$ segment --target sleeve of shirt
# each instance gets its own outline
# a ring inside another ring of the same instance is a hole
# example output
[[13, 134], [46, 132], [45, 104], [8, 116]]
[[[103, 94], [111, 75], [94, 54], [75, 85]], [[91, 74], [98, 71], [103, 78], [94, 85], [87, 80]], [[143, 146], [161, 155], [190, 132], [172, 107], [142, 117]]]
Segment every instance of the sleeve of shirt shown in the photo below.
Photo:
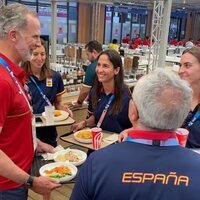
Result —
[[6, 117], [8, 114], [10, 106], [10, 104], [12, 101], [12, 97], [11, 88], [9, 84], [7, 84], [9, 83], [3, 80], [0, 80], [0, 100], [1, 98], [0, 107], [0, 126], [3, 127], [3, 125], [6, 119]]
[[92, 87], [93, 85], [96, 74], [96, 62], [91, 63], [88, 67], [87, 67], [85, 76], [84, 83], [83, 83], [86, 87], [89, 86], [87, 87]]
[[77, 180], [72, 193], [70, 200], [89, 200], [93, 199], [92, 194], [92, 186], [91, 182], [92, 182], [91, 178], [92, 172], [92, 160], [90, 156], [81, 168], [79, 174], [77, 178]]

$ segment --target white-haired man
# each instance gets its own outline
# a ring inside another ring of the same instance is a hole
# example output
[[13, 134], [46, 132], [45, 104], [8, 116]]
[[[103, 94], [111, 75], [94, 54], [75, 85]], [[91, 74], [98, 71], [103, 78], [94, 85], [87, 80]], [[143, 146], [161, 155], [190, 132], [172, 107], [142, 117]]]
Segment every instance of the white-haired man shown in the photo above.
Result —
[[129, 118], [134, 125], [126, 141], [108, 147], [97, 151], [90, 155], [86, 162], [81, 169], [70, 200], [88, 200], [93, 199], [97, 200], [108, 199], [120, 200], [124, 199], [129, 200], [167, 200], [171, 199], [176, 200], [182, 199], [186, 200], [190, 199], [195, 200], [199, 200], [199, 193], [200, 175], [199, 171], [200, 157], [198, 154], [191, 151], [178, 145], [175, 133], [176, 129], [181, 126], [190, 109], [192, 94], [191, 88], [182, 80], [176, 75], [171, 72], [157, 71], [140, 79], [133, 91], [133, 104], [129, 111]]

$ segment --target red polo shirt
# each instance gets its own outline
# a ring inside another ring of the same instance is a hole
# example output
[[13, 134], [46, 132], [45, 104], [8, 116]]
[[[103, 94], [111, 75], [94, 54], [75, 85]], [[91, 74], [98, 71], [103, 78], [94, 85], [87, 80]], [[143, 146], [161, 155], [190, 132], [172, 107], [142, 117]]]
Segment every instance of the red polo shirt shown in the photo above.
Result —
[[[19, 89], [16, 84], [11, 77], [8, 71], [0, 64], [0, 127], [2, 127], [2, 130], [0, 134], [0, 148], [4, 153], [8, 155], [12, 161], [22, 169], [27, 172], [29, 172], [34, 154], [33, 144], [32, 127], [31, 120], [32, 114], [26, 101], [23, 95], [19, 93]], [[16, 65], [12, 62], [6, 57], [0, 53], [0, 57], [4, 59], [7, 63], [17, 79], [22, 88], [25, 81], [25, 73], [20, 67]], [[21, 185], [10, 180], [0, 176], [0, 190], [12, 189]]]

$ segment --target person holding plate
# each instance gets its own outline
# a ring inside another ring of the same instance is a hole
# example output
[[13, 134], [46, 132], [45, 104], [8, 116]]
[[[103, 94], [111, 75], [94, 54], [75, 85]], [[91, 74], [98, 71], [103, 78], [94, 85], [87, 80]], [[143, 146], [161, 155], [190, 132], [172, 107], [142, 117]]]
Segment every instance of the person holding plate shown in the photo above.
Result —
[[33, 177], [30, 175], [30, 171], [35, 151], [53, 152], [53, 147], [38, 140], [34, 146], [34, 128], [32, 125], [32, 109], [30, 105], [28, 96], [24, 88], [26, 77], [25, 71], [20, 68], [19, 64], [23, 61], [30, 59], [30, 52], [37, 47], [41, 45], [40, 40], [40, 23], [37, 13], [36, 13], [26, 6], [18, 3], [14, 3], [0, 8], [0, 101], [1, 99], [0, 108], [0, 200], [27, 200], [28, 196], [28, 187], [39, 194], [47, 195], [54, 189], [61, 186], [58, 182], [47, 177]]
[[[27, 82], [28, 88], [31, 94], [32, 100], [33, 114], [40, 114], [44, 112], [45, 106], [54, 105], [56, 110], [63, 110], [67, 112], [72, 116], [72, 112], [67, 105], [63, 104], [62, 100], [62, 96], [65, 92], [63, 82], [61, 76], [58, 72], [54, 71], [49, 68], [49, 62], [45, 43], [41, 38], [41, 45], [32, 51], [31, 60], [26, 62], [22, 64], [22, 68], [27, 72], [28, 78]], [[36, 132], [37, 136], [40, 140], [53, 146], [57, 146], [57, 134], [56, 127], [42, 127], [36, 128]]]
[[100, 127], [104, 130], [110, 131], [112, 132], [119, 133], [124, 130], [131, 127], [131, 123], [128, 117], [128, 112], [131, 101], [131, 94], [129, 89], [124, 83], [124, 77], [121, 57], [120, 56], [117, 51], [109, 49], [103, 52], [98, 56], [97, 60], [97, 64], [96, 71], [97, 77], [93, 87], [89, 94], [89, 108], [88, 106], [89, 113], [89, 117], [85, 120], [78, 123], [72, 126], [72, 130], [75, 131], [82, 129], [86, 127], [91, 127], [95, 126]]

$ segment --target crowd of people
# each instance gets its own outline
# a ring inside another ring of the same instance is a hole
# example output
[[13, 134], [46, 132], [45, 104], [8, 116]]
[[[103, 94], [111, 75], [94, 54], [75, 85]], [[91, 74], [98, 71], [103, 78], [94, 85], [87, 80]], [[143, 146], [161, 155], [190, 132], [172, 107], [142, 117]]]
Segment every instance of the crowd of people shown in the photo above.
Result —
[[142, 45], [144, 45], [150, 47], [150, 37], [148, 36], [146, 36], [143, 40], [139, 35], [138, 33], [135, 38], [131, 39], [130, 35], [128, 34], [122, 39], [122, 43], [124, 43], [129, 44], [129, 45], [131, 49], [135, 49]]
[[[34, 129], [33, 114], [42, 114], [46, 105], [54, 105], [56, 109], [67, 111], [72, 118], [73, 114], [70, 108], [80, 107], [88, 96], [88, 115], [86, 119], [75, 124], [70, 128], [74, 131], [88, 127], [98, 126], [105, 130], [119, 134], [119, 144], [115, 144], [92, 153], [88, 158], [86, 163], [82, 166], [72, 193], [71, 200], [106, 199], [153, 199], [157, 200], [180, 199], [199, 199], [198, 188], [200, 181], [199, 165], [200, 161], [200, 156], [188, 148], [200, 148], [200, 47], [191, 46], [184, 51], [181, 57], [178, 74], [161, 70], [154, 71], [143, 77], [137, 82], [132, 95], [129, 89], [124, 83], [124, 75], [122, 61], [117, 49], [117, 40], [113, 40], [113, 45], [108, 50], [102, 51], [102, 45], [96, 40], [91, 41], [85, 46], [88, 59], [92, 62], [87, 68], [84, 82], [76, 104], [69, 107], [62, 102], [62, 95], [65, 91], [62, 79], [60, 74], [50, 69], [46, 47], [44, 42], [40, 37], [40, 23], [37, 14], [27, 7], [17, 3], [2, 7], [0, 11], [0, 97], [1, 101], [0, 108], [0, 200], [26, 200], [28, 196], [28, 187], [40, 194], [48, 196], [52, 190], [61, 186], [58, 182], [47, 177], [33, 177], [29, 174], [35, 152], [48, 152], [53, 153], [57, 143], [57, 133], [55, 128], [51, 127]], [[121, 42], [130, 44], [131, 48], [136, 48], [140, 45], [150, 46], [149, 36], [142, 40], [138, 34], [132, 43], [128, 33]], [[183, 127], [189, 131], [186, 148], [179, 146], [175, 132], [178, 127]]]
[[[138, 34], [133, 38], [131, 40], [130, 34], [127, 34], [126, 36], [122, 38], [122, 44], [128, 44], [129, 46], [129, 48], [134, 49], [138, 48], [140, 46], [146, 46], [150, 47], [151, 43], [150, 38], [149, 36], [144, 37], [146, 38], [141, 38], [139, 34]], [[187, 39], [189, 40], [183, 39], [178, 40], [177, 38], [172, 38], [174, 39], [170, 39], [168, 44], [172, 46], [182, 46], [188, 48], [190, 48], [194, 46], [200, 47], [200, 39], [194, 42], [195, 41], [191, 38]]]
[[191, 38], [190, 37], [187, 41], [186, 39], [178, 40], [177, 38], [173, 38], [175, 39], [170, 40], [169, 45], [178, 46], [182, 46], [188, 48], [190, 48], [194, 46], [200, 47], [200, 39], [198, 39], [195, 43], [194, 40]]

